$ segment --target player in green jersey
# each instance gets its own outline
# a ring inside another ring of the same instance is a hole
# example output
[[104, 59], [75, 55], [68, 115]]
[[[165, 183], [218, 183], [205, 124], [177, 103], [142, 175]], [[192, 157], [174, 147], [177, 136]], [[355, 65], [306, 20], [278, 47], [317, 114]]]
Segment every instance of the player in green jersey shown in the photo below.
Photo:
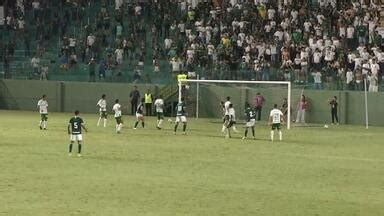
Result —
[[142, 97], [141, 101], [137, 107], [136, 112], [136, 116], [137, 120], [136, 121], [133, 129], [137, 129], [137, 127], [139, 123], [140, 120], [142, 124], [142, 128], [144, 128], [145, 125], [144, 120], [143, 110], [144, 110], [145, 99], [143, 98]]
[[81, 157], [81, 151], [83, 138], [82, 137], [82, 130], [83, 128], [86, 133], [87, 131], [86, 127], [85, 129], [83, 118], [79, 117], [79, 112], [77, 109], [75, 112], [75, 116], [70, 119], [68, 125], [68, 133], [70, 136], [69, 152], [69, 156], [73, 155], [72, 154], [72, 150], [73, 144], [76, 140], [78, 143], [78, 156]]
[[251, 129], [253, 137], [254, 140], [255, 138], [255, 132], [254, 127], [255, 129], [255, 125], [256, 119], [255, 121], [256, 113], [254, 109], [250, 107], [249, 103], [246, 103], [245, 106], [245, 113], [246, 121], [244, 137], [242, 139], [247, 139], [248, 129]]
[[180, 120], [183, 124], [183, 133], [185, 136], [186, 132], [187, 122], [186, 113], [185, 109], [186, 109], [184, 102], [184, 99], [181, 99], [181, 102], [178, 103], [176, 107], [176, 117], [174, 130], [174, 134], [176, 134], [177, 128], [179, 124]]

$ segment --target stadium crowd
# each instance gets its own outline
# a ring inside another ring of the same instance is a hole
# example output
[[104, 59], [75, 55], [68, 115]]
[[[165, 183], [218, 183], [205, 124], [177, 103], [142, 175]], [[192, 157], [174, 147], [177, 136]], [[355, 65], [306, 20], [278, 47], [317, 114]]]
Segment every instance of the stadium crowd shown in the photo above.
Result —
[[[367, 79], [370, 91], [377, 91], [384, 74], [384, 64], [383, 41], [384, 32], [380, 1], [350, 0], [319, 0], [316, 4], [306, 0], [187, 0], [156, 0], [148, 1], [114, 0], [74, 0], [70, 1], [54, 0], [18, 0], [16, 4], [6, 10], [5, 29], [17, 36], [6, 44], [0, 42], [1, 54], [5, 69], [11, 60], [15, 49], [16, 39], [21, 39], [24, 43], [25, 56], [30, 56], [34, 73], [41, 74], [40, 60], [52, 39], [59, 38], [60, 47], [57, 59], [62, 70], [67, 70], [79, 63], [88, 65], [91, 81], [95, 80], [96, 74], [101, 79], [105, 78], [107, 70], [114, 70], [124, 64], [131, 65], [133, 69], [130, 73], [134, 81], [143, 81], [144, 68], [155, 73], [165, 73], [169, 71], [175, 74], [186, 71], [191, 77], [198, 73], [203, 79], [279, 80], [289, 80], [299, 84], [310, 85], [314, 88], [363, 90], [363, 79]], [[170, 67], [161, 67], [162, 62], [168, 62]], [[73, 29], [79, 29], [74, 34]], [[96, 11], [89, 10], [97, 7]], [[31, 48], [33, 41], [36, 45]]]

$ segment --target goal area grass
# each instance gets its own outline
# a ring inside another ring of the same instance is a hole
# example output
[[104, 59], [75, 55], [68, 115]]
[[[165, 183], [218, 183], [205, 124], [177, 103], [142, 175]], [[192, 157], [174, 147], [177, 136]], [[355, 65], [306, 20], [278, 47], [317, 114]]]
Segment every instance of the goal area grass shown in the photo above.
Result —
[[163, 216], [176, 215], [227, 215], [231, 216], [258, 215], [293, 215], [297, 216], [320, 215], [344, 216], [361, 215], [374, 216], [384, 215], [384, 136], [382, 127], [372, 127], [367, 130], [362, 126], [343, 125], [324, 127], [294, 127], [290, 130], [283, 129], [283, 141], [269, 141], [270, 127], [264, 122], [256, 125], [256, 140], [242, 140], [244, 129], [242, 124], [236, 125], [240, 132], [228, 140], [220, 133], [221, 125], [212, 119], [188, 119], [187, 135], [181, 135], [180, 127], [177, 135], [172, 135], [173, 124], [165, 119], [162, 130], [156, 130], [154, 117], [146, 117], [146, 128], [142, 129], [140, 123], [137, 130], [132, 129], [135, 118], [131, 116], [123, 116], [124, 124], [121, 134], [116, 134], [113, 116], [109, 114], [107, 127], [96, 127], [98, 114], [80, 114], [90, 132], [84, 134], [83, 157], [68, 156], [69, 137], [67, 133], [67, 125], [72, 113], [48, 113], [48, 131], [40, 130], [38, 124], [40, 115], [36, 112], [12, 111], [0, 110], [0, 216], [22, 215], [27, 216], [90, 215], [94, 216], [149, 215]]

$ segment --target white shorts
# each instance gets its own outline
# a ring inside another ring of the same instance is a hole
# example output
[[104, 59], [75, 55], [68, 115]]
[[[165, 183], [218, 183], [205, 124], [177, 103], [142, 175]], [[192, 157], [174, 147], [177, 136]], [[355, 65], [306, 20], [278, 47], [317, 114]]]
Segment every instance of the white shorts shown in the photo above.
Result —
[[137, 120], [138, 119], [143, 117], [143, 115], [139, 113], [138, 113], [136, 113]]
[[254, 127], [255, 125], [255, 119], [250, 119], [250, 121], [246, 122], [246, 127]]
[[82, 134], [71, 134], [70, 137], [70, 141], [82, 141]]
[[174, 122], [180, 122], [180, 121], [184, 123], [188, 121], [187, 120], [185, 116], [176, 116], [176, 121]]

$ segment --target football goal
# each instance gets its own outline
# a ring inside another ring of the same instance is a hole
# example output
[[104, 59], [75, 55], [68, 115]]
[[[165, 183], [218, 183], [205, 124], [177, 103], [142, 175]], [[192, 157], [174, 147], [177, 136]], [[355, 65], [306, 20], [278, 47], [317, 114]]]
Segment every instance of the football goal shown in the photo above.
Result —
[[[208, 86], [210, 85], [215, 87], [219, 86], [223, 86], [228, 87], [234, 92], [237, 90], [244, 90], [245, 92], [249, 92], [246, 90], [253, 90], [256, 85], [258, 89], [263, 86], [265, 90], [274, 93], [275, 89], [274, 87], [278, 86], [280, 91], [284, 92], [284, 96], [286, 100], [287, 104], [286, 115], [286, 125], [287, 129], [290, 129], [291, 117], [291, 82], [287, 81], [250, 81], [228, 80], [214, 80], [192, 79], [184, 79], [178, 81], [178, 101], [180, 102], [182, 98], [186, 93], [186, 89], [194, 84], [194, 93], [189, 96], [193, 97], [195, 108], [195, 117], [199, 119], [200, 112], [199, 108], [201, 98], [205, 99], [205, 104], [213, 101], [213, 98], [204, 98], [210, 96], [205, 92], [201, 93], [201, 85]], [[251, 100], [249, 96], [242, 96], [235, 95], [231, 96], [238, 101], [240, 101], [238, 97], [242, 97], [243, 101], [247, 102]], [[225, 98], [227, 95], [224, 93], [216, 97]], [[238, 116], [242, 114], [242, 110], [237, 110]]]

